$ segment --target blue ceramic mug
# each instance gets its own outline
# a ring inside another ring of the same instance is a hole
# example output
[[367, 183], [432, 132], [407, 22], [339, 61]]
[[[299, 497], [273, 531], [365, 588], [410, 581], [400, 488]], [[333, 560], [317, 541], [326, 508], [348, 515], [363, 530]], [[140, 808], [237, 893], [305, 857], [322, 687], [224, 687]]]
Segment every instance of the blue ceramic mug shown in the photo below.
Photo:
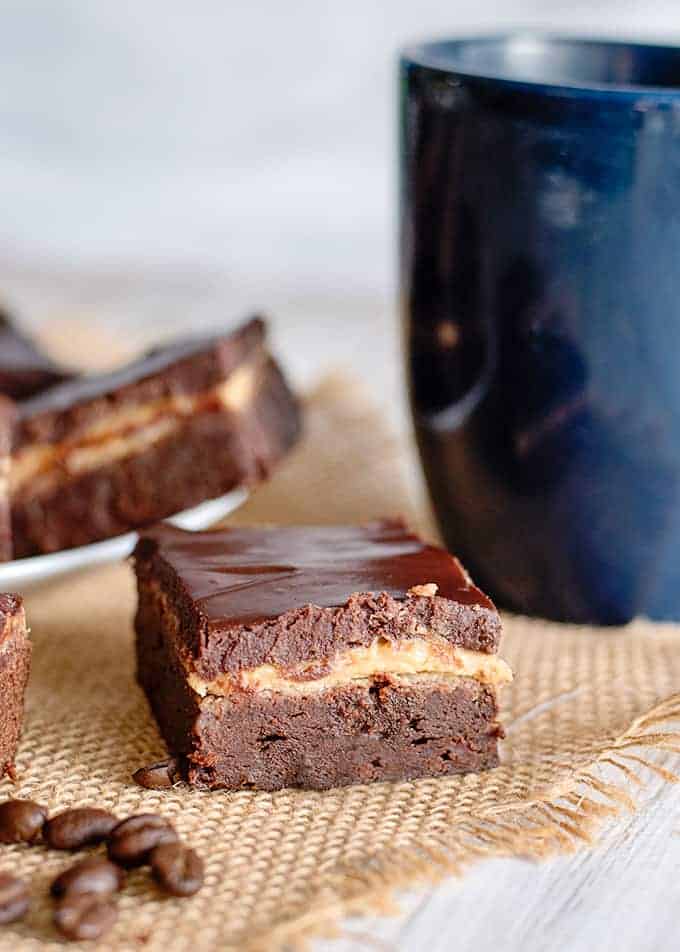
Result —
[[401, 62], [402, 294], [407, 333], [410, 390], [417, 437], [433, 502], [448, 546], [465, 560], [477, 580], [502, 605], [520, 612], [579, 622], [621, 623], [638, 614], [680, 620], [680, 49], [521, 34], [429, 43], [407, 50]]

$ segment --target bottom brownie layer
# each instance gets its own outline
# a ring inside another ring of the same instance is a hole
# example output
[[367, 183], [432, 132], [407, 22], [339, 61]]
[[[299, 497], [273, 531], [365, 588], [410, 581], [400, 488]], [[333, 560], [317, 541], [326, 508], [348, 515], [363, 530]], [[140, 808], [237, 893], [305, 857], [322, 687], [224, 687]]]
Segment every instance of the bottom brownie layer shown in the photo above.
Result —
[[12, 596], [0, 595], [0, 779], [4, 775], [8, 767], [13, 764], [23, 722], [24, 694], [30, 667], [31, 645], [26, 631], [24, 615], [20, 601]]
[[286, 787], [321, 789], [354, 783], [410, 779], [485, 769], [498, 764], [495, 699], [491, 690], [460, 678], [454, 687], [441, 682], [409, 684], [406, 678], [385, 682], [365, 681], [311, 695], [251, 694], [232, 699], [209, 697], [202, 700], [194, 731], [197, 742], [189, 755], [188, 780], [197, 786], [274, 790]]
[[321, 789], [354, 783], [410, 779], [486, 769], [498, 764], [497, 742], [502, 733], [498, 720], [495, 690], [470, 679], [421, 676], [364, 679], [317, 693], [236, 692], [227, 697], [199, 696], [187, 685], [184, 671], [158, 627], [157, 617], [148, 604], [141, 607], [137, 622], [138, 675], [170, 750], [182, 756], [187, 780], [198, 787], [212, 788], [276, 790], [285, 787]]

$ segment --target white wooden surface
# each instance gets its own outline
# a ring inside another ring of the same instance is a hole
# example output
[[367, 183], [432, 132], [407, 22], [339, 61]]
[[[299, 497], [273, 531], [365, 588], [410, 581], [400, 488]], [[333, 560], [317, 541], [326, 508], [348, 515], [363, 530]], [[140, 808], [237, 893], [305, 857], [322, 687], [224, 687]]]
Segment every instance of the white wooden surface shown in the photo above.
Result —
[[343, 940], [315, 944], [316, 952], [354, 952], [359, 949], [407, 952], [452, 952], [459, 949], [486, 952], [642, 952], [646, 950], [677, 950], [680, 944], [677, 918], [680, 862], [680, 789], [652, 781], [640, 801], [642, 807], [635, 816], [624, 816], [611, 825], [595, 849], [539, 864], [518, 860], [492, 860], [473, 867], [464, 878], [448, 882], [435, 889], [405, 897], [405, 914], [397, 919], [347, 922]]

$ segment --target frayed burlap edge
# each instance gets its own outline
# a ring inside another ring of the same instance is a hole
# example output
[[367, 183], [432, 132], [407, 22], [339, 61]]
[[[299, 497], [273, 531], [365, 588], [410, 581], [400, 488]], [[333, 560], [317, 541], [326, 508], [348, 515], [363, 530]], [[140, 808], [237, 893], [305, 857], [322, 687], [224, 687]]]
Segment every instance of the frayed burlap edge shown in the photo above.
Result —
[[[674, 722], [680, 722], [680, 692], [657, 704], [645, 714], [635, 719], [626, 731], [602, 748], [589, 764], [574, 771], [566, 779], [547, 788], [541, 796], [472, 815], [460, 822], [450, 836], [441, 837], [440, 846], [394, 848], [374, 854], [369, 864], [345, 866], [329, 877], [314, 897], [313, 909], [251, 938], [238, 947], [246, 952], [269, 952], [273, 949], [307, 949], [312, 938], [341, 936], [339, 921], [347, 917], [399, 915], [397, 892], [436, 885], [446, 878], [462, 874], [471, 864], [484, 858], [510, 856], [538, 861], [594, 845], [607, 820], [626, 812], [636, 812], [638, 805], [628, 788], [642, 785], [644, 771], [650, 771], [669, 784], [680, 781], [679, 775], [648, 757], [653, 751], [680, 754], [680, 725], [670, 730]], [[603, 774], [618, 772], [621, 780], [603, 779]], [[569, 771], [567, 763], [555, 766]]]

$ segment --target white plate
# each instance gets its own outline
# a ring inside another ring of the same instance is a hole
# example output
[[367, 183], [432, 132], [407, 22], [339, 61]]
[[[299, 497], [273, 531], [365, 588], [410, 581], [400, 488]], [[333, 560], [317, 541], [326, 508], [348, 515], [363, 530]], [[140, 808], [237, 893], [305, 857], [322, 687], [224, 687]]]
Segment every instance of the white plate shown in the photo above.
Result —
[[[55, 553], [0, 563], [0, 591], [15, 591], [41, 581], [86, 567], [123, 560], [131, 553], [138, 538], [137, 532], [127, 534], [92, 544]], [[219, 521], [242, 504], [248, 495], [246, 489], [237, 489], [217, 499], [207, 501], [193, 508], [170, 517], [167, 521], [181, 528], [192, 530], [204, 529]]]

